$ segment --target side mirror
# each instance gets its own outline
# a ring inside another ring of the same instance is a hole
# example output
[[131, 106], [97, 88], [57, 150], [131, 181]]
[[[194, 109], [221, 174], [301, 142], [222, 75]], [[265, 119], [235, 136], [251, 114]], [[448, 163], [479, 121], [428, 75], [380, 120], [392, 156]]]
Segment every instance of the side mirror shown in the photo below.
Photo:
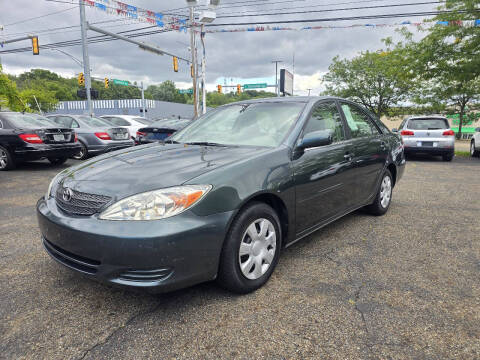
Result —
[[397, 133], [398, 133], [398, 129], [396, 128], [394, 128], [393, 127], [392, 132]]
[[333, 135], [331, 130], [323, 130], [319, 131], [312, 132], [304, 136], [297, 148], [304, 150], [310, 148], [318, 147], [323, 146], [329, 145], [333, 143]]

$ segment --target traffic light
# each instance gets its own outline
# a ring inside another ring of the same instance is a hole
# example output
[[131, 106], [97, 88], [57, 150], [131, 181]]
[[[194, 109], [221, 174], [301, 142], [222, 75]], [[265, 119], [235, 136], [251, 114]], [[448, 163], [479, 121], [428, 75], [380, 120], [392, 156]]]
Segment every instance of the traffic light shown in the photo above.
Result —
[[33, 55], [39, 55], [39, 47], [38, 36], [33, 36], [31, 40], [32, 40], [32, 47]]
[[222, 85], [217, 85], [217, 90], [220, 95], [222, 92]]
[[84, 86], [85, 84], [85, 80], [84, 75], [83, 73], [79, 73], [78, 78], [78, 82], [79, 86]]
[[174, 72], [178, 72], [179, 65], [178, 64], [178, 59], [177, 57], [173, 57], [173, 66]]
[[237, 95], [240, 95], [241, 94], [241, 90], [242, 88], [240, 84], [238, 84], [237, 87]]
[[105, 89], [108, 89], [109, 87], [109, 80], [110, 79], [106, 78], [104, 80], [105, 85]]

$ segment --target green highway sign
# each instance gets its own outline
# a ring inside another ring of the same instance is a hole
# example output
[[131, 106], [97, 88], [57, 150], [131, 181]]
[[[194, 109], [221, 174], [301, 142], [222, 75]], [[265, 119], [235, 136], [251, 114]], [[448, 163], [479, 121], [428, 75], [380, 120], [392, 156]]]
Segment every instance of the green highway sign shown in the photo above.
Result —
[[177, 91], [181, 94], [193, 94], [193, 89], [180, 89]]
[[131, 82], [124, 80], [113, 79], [113, 83], [117, 85], [129, 86]]
[[252, 89], [267, 88], [267, 83], [260, 83], [256, 84], [247, 84], [243, 85], [243, 87], [245, 90]]

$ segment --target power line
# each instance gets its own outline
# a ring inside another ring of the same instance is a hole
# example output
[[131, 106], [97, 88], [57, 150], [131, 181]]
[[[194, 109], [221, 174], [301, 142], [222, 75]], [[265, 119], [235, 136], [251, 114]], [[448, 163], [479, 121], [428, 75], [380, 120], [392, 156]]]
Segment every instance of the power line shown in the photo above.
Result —
[[346, 17], [311, 19], [281, 20], [273, 21], [246, 22], [240, 23], [234, 23], [212, 24], [204, 25], [207, 27], [230, 26], [241, 25], [267, 25], [276, 24], [299, 23], [331, 22], [336, 21], [359, 20], [373, 20], [378, 19], [412, 17], [429, 16], [433, 16], [442, 14], [455, 13], [459, 14], [467, 12], [463, 10], [446, 10], [444, 11], [433, 11], [425, 12], [409, 13], [391, 14], [369, 15]]
[[443, 1], [429, 1], [431, 2], [411, 3], [397, 4], [381, 5], [358, 7], [331, 9], [316, 10], [300, 11], [291, 12], [261, 13], [246, 15], [233, 15], [217, 16], [217, 18], [226, 18], [249, 17], [268, 16], [289, 15], [311, 13], [336, 12], [337, 11], [360, 10], [368, 9], [387, 8], [394, 7], [417, 6], [432, 4], [436, 4], [443, 3]]
[[72, 10], [73, 9], [78, 8], [78, 5], [67, 9], [65, 9], [47, 14], [46, 14], [39, 16], [22, 20], [12, 23], [3, 25], [6, 27], [15, 25], [27, 22], [32, 20], [36, 20], [37, 19], [42, 18], [56, 14]]

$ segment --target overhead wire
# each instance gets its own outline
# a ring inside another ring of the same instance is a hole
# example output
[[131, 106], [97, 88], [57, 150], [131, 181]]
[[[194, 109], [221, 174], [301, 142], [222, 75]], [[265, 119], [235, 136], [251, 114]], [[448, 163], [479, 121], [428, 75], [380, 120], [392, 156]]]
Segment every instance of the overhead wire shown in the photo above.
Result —
[[79, 4], [75, 6], [67, 9], [62, 9], [62, 10], [46, 14], [43, 15], [17, 21], [12, 23], [3, 25], [5, 27], [17, 25], [23, 23], [34, 20], [47, 17], [52, 15], [61, 13], [65, 12], [78, 8]]

